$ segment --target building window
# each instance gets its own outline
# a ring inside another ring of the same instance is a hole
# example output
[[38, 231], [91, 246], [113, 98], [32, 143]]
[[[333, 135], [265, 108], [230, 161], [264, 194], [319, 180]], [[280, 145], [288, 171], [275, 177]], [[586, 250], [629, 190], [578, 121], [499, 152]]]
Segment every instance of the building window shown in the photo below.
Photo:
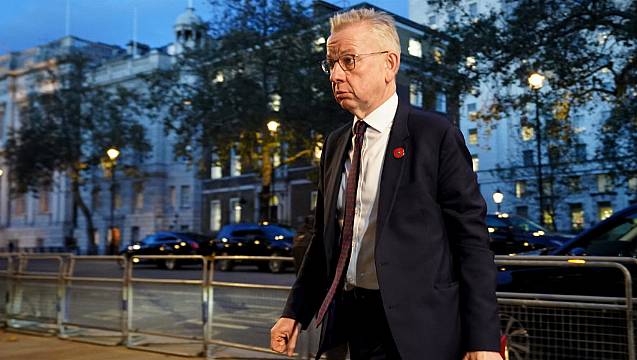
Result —
[[15, 208], [14, 212], [16, 216], [21, 216], [25, 214], [26, 212], [26, 197], [24, 194], [20, 194], [16, 196], [15, 201]]
[[575, 154], [577, 161], [586, 161], [587, 157], [587, 151], [586, 144], [580, 143], [575, 145]]
[[240, 176], [241, 174], [242, 169], [241, 164], [241, 158], [235, 148], [232, 148], [230, 154], [230, 176]]
[[516, 198], [521, 198], [525, 196], [526, 190], [526, 181], [522, 180], [519, 180], [515, 182], [515, 194]]
[[544, 179], [542, 183], [543, 193], [546, 196], [552, 196], [553, 194], [553, 180], [549, 179]]
[[114, 186], [113, 191], [113, 200], [114, 204], [113, 205], [115, 209], [119, 209], [123, 206], [122, 205], [121, 186], [118, 184]]
[[48, 213], [49, 211], [49, 198], [50, 194], [48, 190], [49, 189], [43, 189], [38, 192], [38, 209], [40, 213]]
[[101, 205], [100, 196], [101, 196], [100, 189], [96, 187], [92, 189], [91, 194], [91, 207], [93, 211], [98, 211]]
[[419, 39], [411, 38], [410, 37], [408, 47], [408, 54], [416, 57], [422, 57], [422, 45]]
[[435, 62], [439, 64], [441, 64], [443, 63], [443, 59], [445, 54], [444, 50], [438, 47], [434, 47], [433, 52], [433, 57]]
[[548, 151], [549, 163], [551, 164], [555, 164], [559, 162], [560, 158], [560, 152], [558, 146], [554, 145], [549, 145]]
[[140, 230], [139, 226], [132, 226], [131, 229], [131, 239], [132, 243], [135, 243], [139, 241], [140, 240], [139, 238]]
[[479, 171], [479, 158], [477, 154], [472, 154], [472, 163], [473, 171], [475, 172]]
[[472, 128], [474, 129], [469, 129], [469, 144], [473, 145], [477, 145], [478, 143], [478, 133], [477, 128]]
[[516, 209], [516, 214], [523, 217], [528, 218], [528, 206], [517, 206]]
[[219, 157], [217, 153], [212, 153], [211, 158], [210, 178], [213, 179], [218, 179], [222, 177], [222, 168]]
[[577, 203], [573, 204], [570, 204], [571, 231], [578, 232], [583, 230], [585, 222], [585, 219], [583, 207], [581, 203]]
[[176, 208], [177, 203], [176, 188], [175, 186], [169, 186], [169, 197], [170, 205], [172, 208]]
[[144, 198], [143, 185], [140, 183], [135, 183], [134, 186], [134, 200], [133, 198], [134, 204], [134, 209], [143, 209], [144, 205]]
[[477, 118], [477, 104], [475, 103], [471, 103], [467, 104], [467, 115], [469, 119], [474, 120]]
[[185, 208], [186, 208], [190, 207], [191, 203], [191, 187], [188, 185], [182, 185], [180, 191], [180, 207]]
[[419, 86], [418, 82], [414, 81], [412, 81], [409, 86], [410, 92], [410, 102], [412, 106], [418, 107], [422, 107], [423, 105], [423, 95], [422, 91]]
[[221, 201], [219, 200], [214, 200], [210, 201], [210, 231], [215, 232], [220, 230], [221, 226]]
[[240, 198], [231, 198], [229, 203], [230, 217], [229, 215], [230, 223], [238, 223], [241, 221], [242, 207], [240, 200]]
[[457, 16], [455, 10], [450, 10], [448, 13], [448, 22], [451, 23], [455, 23], [456, 21]]
[[526, 124], [521, 126], [521, 137], [523, 141], [529, 141], [533, 139], [534, 137], [534, 128], [531, 126]]
[[275, 93], [270, 95], [270, 99], [269, 106], [271, 110], [275, 112], [279, 112], [280, 111], [281, 103], [281, 97], [280, 95]]
[[574, 193], [582, 191], [581, 190], [581, 177], [579, 176], [570, 176], [568, 179], [568, 185], [569, 191]]
[[637, 176], [633, 176], [635, 177], [631, 177], [628, 181], [628, 188], [629, 192], [633, 193], [637, 193]]
[[529, 166], [533, 166], [534, 164], [534, 154], [533, 150], [524, 150], [523, 153], [523, 165], [528, 167]]
[[469, 4], [469, 15], [473, 18], [477, 17], [478, 15], [478, 4], [475, 2]]
[[310, 195], [310, 207], [311, 211], [314, 211], [316, 207], [318, 198], [318, 192], [317, 190], [313, 190]]
[[597, 177], [597, 188], [599, 193], [605, 193], [613, 191], [613, 182], [611, 176], [608, 174], [598, 174]]
[[436, 106], [435, 110], [439, 112], [446, 113], [447, 111], [446, 96], [445, 94], [441, 92], [437, 92], [436, 95]]
[[553, 217], [551, 213], [548, 209], [544, 209], [543, 214], [543, 221], [545, 226], [550, 229], [554, 229], [554, 221]]
[[598, 202], [598, 220], [602, 221], [603, 220], [607, 219], [609, 217], [613, 214], [613, 210], [611, 205], [610, 202]]

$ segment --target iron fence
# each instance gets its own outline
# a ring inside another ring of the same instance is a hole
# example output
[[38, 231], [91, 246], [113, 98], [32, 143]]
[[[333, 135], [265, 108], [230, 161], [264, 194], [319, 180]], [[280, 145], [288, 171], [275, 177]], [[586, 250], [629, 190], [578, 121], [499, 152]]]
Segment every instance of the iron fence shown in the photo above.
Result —
[[[292, 261], [288, 258], [222, 256], [216, 257], [188, 256], [137, 256], [130, 259], [119, 256], [79, 256], [68, 254], [0, 254], [0, 324], [13, 331], [25, 331], [58, 336], [65, 339], [111, 345], [120, 345], [148, 351], [213, 358], [219, 348], [238, 348], [275, 355], [269, 348], [269, 330], [280, 314], [290, 287], [284, 286], [214, 281], [215, 261], [251, 262], [260, 261]], [[519, 266], [529, 268], [586, 267], [596, 269], [610, 269], [622, 275], [625, 296], [615, 297], [509, 292], [498, 292], [502, 333], [506, 336], [507, 360], [564, 359], [622, 359], [635, 360], [635, 321], [632, 277], [628, 267], [637, 265], [637, 260], [631, 258], [579, 257], [499, 257], [495, 258], [498, 267]], [[169, 278], [169, 272], [159, 274], [146, 272], [138, 266], [147, 261], [158, 262], [174, 261], [199, 265], [196, 269], [189, 269], [190, 279]], [[297, 346], [299, 359], [311, 359], [316, 350], [318, 335], [313, 326], [311, 332], [303, 333]]]

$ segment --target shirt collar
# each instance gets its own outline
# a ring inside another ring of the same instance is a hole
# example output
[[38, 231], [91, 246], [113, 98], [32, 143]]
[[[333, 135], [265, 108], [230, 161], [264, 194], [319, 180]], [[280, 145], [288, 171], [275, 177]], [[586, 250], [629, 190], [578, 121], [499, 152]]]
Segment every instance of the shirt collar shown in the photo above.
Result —
[[[381, 133], [390, 128], [392, 124], [397, 110], [398, 104], [398, 98], [396, 92], [393, 95], [377, 108], [373, 111], [364, 119], [363, 119], [368, 126], [373, 128], [377, 131]], [[354, 116], [354, 121], [352, 125], [352, 130], [357, 120], [361, 120]]]

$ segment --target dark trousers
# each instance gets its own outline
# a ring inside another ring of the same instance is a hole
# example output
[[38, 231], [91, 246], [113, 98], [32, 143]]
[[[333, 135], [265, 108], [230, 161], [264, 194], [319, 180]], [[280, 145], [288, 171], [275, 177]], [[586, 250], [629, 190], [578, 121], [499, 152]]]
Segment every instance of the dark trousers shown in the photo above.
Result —
[[361, 288], [354, 288], [354, 289], [343, 292], [344, 311], [343, 314], [347, 314], [347, 332], [350, 356], [351, 360], [399, 360], [400, 356], [391, 333], [385, 314], [379, 290], [369, 290]]

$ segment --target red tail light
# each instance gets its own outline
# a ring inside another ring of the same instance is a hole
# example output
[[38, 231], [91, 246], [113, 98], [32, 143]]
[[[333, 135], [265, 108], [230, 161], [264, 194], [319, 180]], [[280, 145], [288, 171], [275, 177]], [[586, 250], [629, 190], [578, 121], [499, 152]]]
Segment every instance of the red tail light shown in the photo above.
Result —
[[198, 243], [194, 241], [191, 241], [190, 244], [193, 250], [194, 249], [199, 249], [199, 247], [200, 247]]

